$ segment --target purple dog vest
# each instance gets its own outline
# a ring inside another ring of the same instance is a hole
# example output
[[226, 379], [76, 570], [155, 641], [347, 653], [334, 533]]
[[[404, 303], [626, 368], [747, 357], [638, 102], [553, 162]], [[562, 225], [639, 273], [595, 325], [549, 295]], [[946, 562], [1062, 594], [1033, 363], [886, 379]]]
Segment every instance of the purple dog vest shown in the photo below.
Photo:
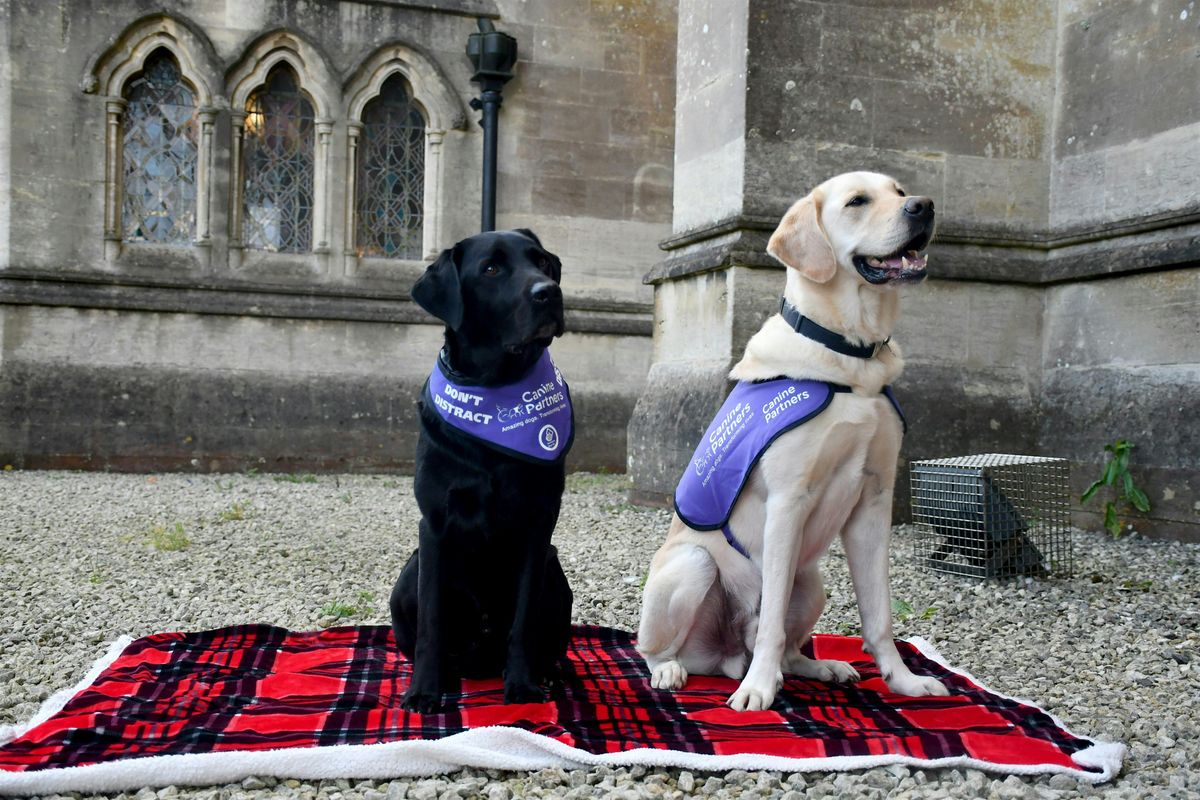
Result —
[[[698, 445], [676, 490], [674, 500], [675, 510], [686, 524], [698, 531], [722, 529], [731, 545], [747, 556], [727, 526], [733, 508], [755, 465], [773, 441], [781, 435], [817, 416], [829, 406], [835, 393], [851, 391], [849, 387], [813, 380], [796, 381], [785, 377], [759, 382], [739, 382], [733, 389]], [[906, 426], [903, 413], [890, 387], [882, 390]]]
[[431, 405], [445, 422], [467, 436], [501, 452], [523, 459], [539, 462], [555, 462], [565, 457], [573, 442], [573, 412], [568, 386], [546, 350], [528, 372], [515, 383], [497, 386], [459, 385], [448, 379], [439, 358], [424, 387], [425, 402]]

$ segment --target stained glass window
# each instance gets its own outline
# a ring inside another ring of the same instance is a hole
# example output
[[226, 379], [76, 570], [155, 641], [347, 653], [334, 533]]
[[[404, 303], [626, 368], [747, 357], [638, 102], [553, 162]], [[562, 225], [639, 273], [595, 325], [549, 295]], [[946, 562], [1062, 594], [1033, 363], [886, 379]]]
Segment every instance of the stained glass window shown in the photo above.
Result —
[[196, 216], [196, 176], [198, 156], [198, 127], [194, 93], [182, 81], [178, 64], [166, 49], [156, 51], [147, 59], [143, 72], [128, 84], [125, 93], [126, 106], [123, 123], [123, 162], [124, 166], [122, 228], [124, 241], [175, 245], [188, 244], [193, 239]]
[[311, 250], [313, 218], [314, 178], [314, 113], [312, 105], [300, 90], [294, 71], [288, 65], [280, 65], [271, 70], [263, 87], [250, 96], [247, 104], [243, 146], [244, 205], [243, 242], [251, 249], [284, 252], [306, 252]]
[[421, 259], [422, 251], [425, 157], [425, 121], [418, 109], [411, 103], [402, 77], [396, 73], [383, 83], [380, 95], [367, 104], [363, 112], [359, 149], [357, 184], [357, 247], [360, 255], [413, 259]]

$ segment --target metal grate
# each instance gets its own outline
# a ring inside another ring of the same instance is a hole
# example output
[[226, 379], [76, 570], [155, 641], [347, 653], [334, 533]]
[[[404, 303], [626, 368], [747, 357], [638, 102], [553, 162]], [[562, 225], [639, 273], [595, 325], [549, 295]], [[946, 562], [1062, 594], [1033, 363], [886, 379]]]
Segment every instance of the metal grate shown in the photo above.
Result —
[[929, 570], [984, 578], [1035, 575], [1071, 576], [1073, 569], [1073, 552], [1070, 534], [1069, 465], [1067, 459], [1001, 454], [983, 454], [970, 456], [911, 462], [910, 473], [913, 520], [917, 527], [914, 552], [917, 562]]

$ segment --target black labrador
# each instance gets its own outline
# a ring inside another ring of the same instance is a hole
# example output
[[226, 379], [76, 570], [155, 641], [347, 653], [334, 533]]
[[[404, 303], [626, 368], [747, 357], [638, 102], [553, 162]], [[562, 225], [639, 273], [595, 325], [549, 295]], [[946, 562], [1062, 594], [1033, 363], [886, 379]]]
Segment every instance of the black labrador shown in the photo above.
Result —
[[[409, 710], [427, 714], [443, 706], [445, 692], [458, 690], [459, 679], [504, 676], [505, 703], [543, 702], [542, 681], [551, 677], [568, 644], [573, 596], [550, 539], [558, 518], [565, 477], [563, 462], [523, 461], [462, 434], [424, 401], [419, 403], [420, 434], [416, 452], [415, 494], [420, 510], [419, 545], [402, 570], [390, 598], [392, 625], [400, 651], [413, 662], [412, 682], [401, 702]], [[412, 299], [446, 324], [442, 368], [456, 384], [483, 387], [510, 384], [529, 372], [564, 326], [560, 262], [530, 230], [477, 234], [444, 251], [413, 286]]]

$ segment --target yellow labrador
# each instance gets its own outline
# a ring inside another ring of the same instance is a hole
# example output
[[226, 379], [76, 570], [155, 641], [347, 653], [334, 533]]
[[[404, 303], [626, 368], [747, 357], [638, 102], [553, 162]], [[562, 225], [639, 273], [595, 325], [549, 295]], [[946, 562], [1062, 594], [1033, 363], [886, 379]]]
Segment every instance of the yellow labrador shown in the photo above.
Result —
[[899, 376], [904, 362], [891, 336], [898, 312], [897, 284], [918, 281], [926, 275], [923, 251], [934, 233], [933, 200], [908, 196], [892, 177], [856, 171], [830, 179], [790, 208], [769, 241], [768, 252], [787, 267], [784, 310], [768, 319], [750, 341], [730, 377], [746, 383], [780, 378], [822, 381], [836, 387], [822, 412], [775, 438], [754, 463], [727, 516], [726, 533], [693, 529], [675, 514], [667, 539], [653, 559], [644, 593], [638, 647], [650, 666], [655, 689], [682, 688], [689, 674], [722, 674], [742, 681], [727, 703], [736, 710], [768, 709], [782, 683], [782, 672], [828, 681], [858, 680], [858, 672], [846, 662], [807, 659], [801, 652], [826, 601], [818, 563], [835, 535], [842, 537], [861, 617], [864, 640], [891, 691], [908, 695], [946, 695], [948, 690], [936, 679], [914, 675], [902, 661], [894, 645], [888, 580], [891, 507], [903, 421], [883, 389]]

